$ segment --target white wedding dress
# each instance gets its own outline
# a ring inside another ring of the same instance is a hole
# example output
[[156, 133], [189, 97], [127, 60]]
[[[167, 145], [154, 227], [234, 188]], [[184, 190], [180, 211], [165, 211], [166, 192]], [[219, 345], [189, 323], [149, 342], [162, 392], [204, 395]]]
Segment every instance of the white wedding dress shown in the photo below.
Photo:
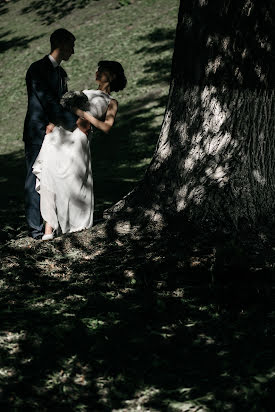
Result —
[[[94, 208], [93, 187], [90, 150], [91, 131], [88, 137], [77, 128], [72, 133], [61, 127], [56, 126], [53, 131], [45, 136], [44, 141], [39, 154], [33, 166], [33, 172], [36, 176], [36, 189], [40, 196], [40, 204], [41, 214], [44, 220], [55, 230], [60, 227], [62, 233], [74, 232], [89, 228], [93, 225], [93, 212]], [[83, 92], [87, 95], [90, 105], [89, 113], [98, 119], [103, 120], [112, 97], [109, 95], [99, 90], [84, 90]]]

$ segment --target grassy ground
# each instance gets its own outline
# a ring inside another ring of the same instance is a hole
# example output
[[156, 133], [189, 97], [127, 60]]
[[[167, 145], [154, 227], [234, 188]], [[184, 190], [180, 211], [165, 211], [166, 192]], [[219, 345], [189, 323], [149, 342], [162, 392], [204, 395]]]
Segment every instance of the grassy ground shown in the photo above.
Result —
[[[216, 241], [208, 238], [207, 242], [200, 236], [181, 235], [168, 231], [159, 234], [157, 238], [134, 229], [128, 231], [123, 224], [109, 222], [96, 225], [93, 230], [60, 237], [52, 242], [37, 242], [24, 238], [8, 241], [2, 249], [1, 310], [0, 356], [1, 410], [32, 411], [62, 410], [67, 411], [250, 411], [274, 411], [274, 306], [270, 297], [271, 272], [262, 270], [264, 266], [274, 267], [275, 257], [271, 246], [275, 238], [263, 239], [259, 236], [257, 248], [249, 238], [245, 238], [246, 255], [253, 264], [255, 271], [248, 271], [236, 261], [236, 256], [244, 257], [243, 251], [231, 245], [231, 253], [223, 261], [232, 270], [220, 272], [219, 267], [225, 250], [212, 248]], [[233, 283], [222, 289], [218, 285], [233, 276]], [[264, 256], [257, 255], [260, 248], [267, 250]], [[234, 273], [239, 279], [235, 288]]]
[[24, 74], [30, 63], [48, 53], [48, 35], [56, 28], [62, 26], [71, 30], [77, 37], [75, 56], [65, 65], [70, 78], [69, 89], [92, 88], [96, 63], [102, 59], [116, 59], [122, 62], [129, 79], [128, 88], [116, 97], [120, 102], [116, 125], [108, 137], [98, 133], [94, 139], [92, 152], [96, 205], [96, 218], [100, 218], [103, 210], [126, 194], [142, 176], [154, 150], [165, 108], [178, 5], [176, 0], [134, 0], [130, 2], [114, 0], [73, 0], [69, 2], [10, 0], [0, 4], [1, 29], [0, 34], [1, 64], [0, 71], [1, 143], [0, 148], [1, 190], [0, 213], [1, 266], [0, 293], [0, 411], [130, 411], [250, 411], [274, 411], [274, 309], [272, 291], [275, 263], [274, 234], [260, 231], [235, 240], [231, 237], [203, 236], [190, 231], [178, 234], [178, 224], [156, 236], [118, 222], [97, 223], [92, 230], [57, 238], [52, 243], [35, 242], [26, 236], [23, 207], [24, 164], [21, 137], [26, 105]]

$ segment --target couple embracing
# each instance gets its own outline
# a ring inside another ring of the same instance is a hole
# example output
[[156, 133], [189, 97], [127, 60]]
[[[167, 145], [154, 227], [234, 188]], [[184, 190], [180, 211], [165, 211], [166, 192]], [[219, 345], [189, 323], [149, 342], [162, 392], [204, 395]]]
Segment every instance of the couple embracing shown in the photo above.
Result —
[[25, 202], [26, 216], [31, 236], [35, 239], [49, 240], [53, 239], [55, 231], [59, 230], [63, 233], [78, 231], [92, 227], [93, 221], [93, 185], [91, 165], [90, 144], [93, 127], [108, 133], [114, 123], [119, 103], [109, 94], [115, 91], [122, 90], [126, 85], [127, 81], [121, 64], [115, 61], [99, 61], [96, 75], [97, 89], [82, 90], [84, 92], [67, 93], [67, 74], [60, 64], [62, 60], [68, 61], [74, 51], [75, 36], [65, 29], [58, 29], [50, 36], [51, 50], [50, 54], [31, 65], [26, 74], [26, 80], [28, 95], [28, 107], [24, 127], [25, 152], [27, 172], [25, 184]]

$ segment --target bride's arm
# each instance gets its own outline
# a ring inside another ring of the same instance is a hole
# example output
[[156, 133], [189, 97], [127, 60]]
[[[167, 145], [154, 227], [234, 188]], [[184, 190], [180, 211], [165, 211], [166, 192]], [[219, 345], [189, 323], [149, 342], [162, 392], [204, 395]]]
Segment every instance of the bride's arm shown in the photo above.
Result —
[[106, 114], [105, 119], [105, 121], [101, 121], [96, 118], [89, 113], [76, 108], [73, 110], [75, 114], [81, 118], [86, 120], [90, 122], [92, 125], [106, 133], [108, 133], [113, 125], [116, 115], [118, 107], [118, 104], [116, 100], [112, 99], [109, 104]]

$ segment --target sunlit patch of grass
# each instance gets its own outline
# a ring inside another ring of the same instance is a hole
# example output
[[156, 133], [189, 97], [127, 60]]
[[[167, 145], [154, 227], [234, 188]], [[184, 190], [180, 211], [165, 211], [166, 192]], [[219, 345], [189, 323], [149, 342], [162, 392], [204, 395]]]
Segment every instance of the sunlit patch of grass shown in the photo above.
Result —
[[16, 353], [17, 355], [20, 350], [20, 342], [26, 338], [26, 334], [25, 331], [15, 332], [8, 331], [4, 331], [0, 333], [0, 349], [3, 349], [7, 351], [10, 355], [15, 355]]
[[87, 364], [83, 364], [76, 355], [72, 355], [72, 356], [64, 360], [60, 361], [60, 367], [56, 370], [52, 372], [47, 375], [44, 381], [44, 391], [59, 392], [63, 393], [65, 395], [69, 396], [69, 401], [72, 400], [77, 399], [78, 395], [78, 387], [85, 387], [89, 384], [90, 380], [90, 368]]
[[16, 375], [16, 371], [15, 368], [3, 367], [1, 368], [0, 369], [0, 380], [3, 380], [8, 379]]
[[105, 322], [103, 320], [90, 318], [83, 318], [82, 321], [88, 329], [89, 330], [92, 332], [93, 331], [100, 328], [105, 325]]

